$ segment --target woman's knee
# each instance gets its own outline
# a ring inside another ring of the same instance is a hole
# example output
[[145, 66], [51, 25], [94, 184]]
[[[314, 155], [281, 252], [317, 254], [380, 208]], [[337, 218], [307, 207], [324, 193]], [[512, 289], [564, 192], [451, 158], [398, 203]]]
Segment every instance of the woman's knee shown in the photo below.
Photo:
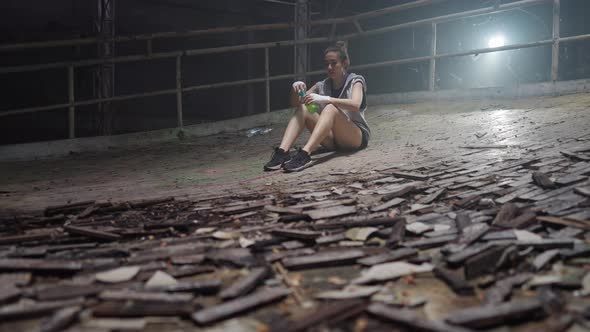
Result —
[[338, 115], [339, 111], [340, 112], [334, 105], [330, 104], [325, 106], [320, 115], [321, 116], [328, 116], [332, 117]]

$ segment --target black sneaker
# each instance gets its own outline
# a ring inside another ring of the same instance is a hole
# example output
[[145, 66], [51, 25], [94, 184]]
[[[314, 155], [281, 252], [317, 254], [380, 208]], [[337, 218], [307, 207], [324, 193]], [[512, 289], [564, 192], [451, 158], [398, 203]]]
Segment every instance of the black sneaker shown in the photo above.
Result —
[[277, 147], [278, 148], [275, 148], [270, 161], [264, 165], [264, 170], [266, 171], [277, 170], [281, 168], [283, 164], [291, 159], [290, 155], [282, 149]]
[[312, 166], [313, 162], [310, 156], [307, 152], [300, 148], [293, 158], [287, 162], [284, 163], [283, 168], [284, 172], [293, 172], [300, 171], [308, 167]]

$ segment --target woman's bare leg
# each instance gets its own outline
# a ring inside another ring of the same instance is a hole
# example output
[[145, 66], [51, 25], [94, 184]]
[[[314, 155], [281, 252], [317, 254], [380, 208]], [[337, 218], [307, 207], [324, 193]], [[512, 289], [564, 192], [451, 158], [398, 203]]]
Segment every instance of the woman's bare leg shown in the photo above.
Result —
[[[307, 128], [310, 133], [313, 133], [316, 125], [320, 118], [319, 114], [311, 114], [305, 109], [303, 105], [300, 105], [295, 111], [292, 118], [290, 120], [283, 136], [283, 138], [279, 147], [284, 151], [289, 151], [298, 137], [300, 136], [304, 128]], [[321, 143], [324, 146], [328, 148], [334, 148], [332, 135], [331, 131]]]
[[335, 107], [332, 105], [327, 105], [324, 109], [319, 117], [317, 122], [307, 143], [303, 148], [307, 153], [311, 153], [321, 144], [328, 147], [335, 147], [336, 142], [339, 147], [350, 148], [356, 148], [360, 146], [362, 142], [362, 133], [360, 129]]

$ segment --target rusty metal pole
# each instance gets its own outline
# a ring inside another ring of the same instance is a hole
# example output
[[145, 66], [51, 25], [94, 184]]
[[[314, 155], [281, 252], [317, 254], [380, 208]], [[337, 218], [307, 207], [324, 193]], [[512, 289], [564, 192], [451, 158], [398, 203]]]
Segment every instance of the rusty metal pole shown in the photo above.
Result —
[[269, 76], [270, 78], [269, 63], [269, 49], [265, 47], [265, 86], [266, 106], [266, 113], [270, 112], [270, 81]]
[[559, 68], [559, 48], [560, 26], [560, 0], [553, 0], [553, 23], [552, 36], [553, 40], [552, 51], [551, 79], [554, 82], [558, 80]]
[[67, 71], [68, 75], [68, 93], [69, 99], [68, 97], [69, 102], [68, 119], [68, 128], [69, 134], [68, 136], [70, 139], [75, 138], [75, 95], [74, 68], [73, 66], [69, 66]]
[[437, 37], [437, 26], [436, 22], [431, 24], [432, 28], [431, 49], [430, 55], [431, 55], [430, 63], [429, 80], [429, 91], [434, 91], [436, 82], [435, 80], [436, 78], [435, 72], [436, 74], [436, 60], [435, 55], [436, 57]]
[[182, 93], [182, 64], [181, 60], [182, 60], [181, 56], [176, 56], [176, 90], [177, 122], [177, 126], [181, 129], [183, 126], [183, 116]]
[[307, 55], [308, 45], [297, 43], [306, 39], [308, 27], [302, 24], [309, 20], [308, 4], [308, 0], [297, 0], [295, 7], [295, 43], [294, 47], [295, 57], [295, 73], [298, 79], [304, 81], [306, 80], [307, 62], [308, 57]]

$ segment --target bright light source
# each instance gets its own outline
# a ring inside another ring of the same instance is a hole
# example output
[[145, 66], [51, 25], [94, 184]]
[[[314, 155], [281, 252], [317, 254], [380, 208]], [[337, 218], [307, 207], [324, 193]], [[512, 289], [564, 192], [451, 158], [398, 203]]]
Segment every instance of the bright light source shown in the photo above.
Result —
[[505, 45], [505, 40], [503, 36], [500, 35], [492, 37], [488, 42], [488, 45], [490, 48], [494, 48], [501, 47]]

